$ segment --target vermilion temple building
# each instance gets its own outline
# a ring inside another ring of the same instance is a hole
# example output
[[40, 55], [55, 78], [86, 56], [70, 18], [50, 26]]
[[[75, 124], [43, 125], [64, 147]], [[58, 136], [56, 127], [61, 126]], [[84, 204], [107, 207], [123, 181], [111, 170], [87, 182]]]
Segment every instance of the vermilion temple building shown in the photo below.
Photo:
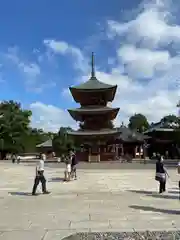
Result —
[[[82, 147], [78, 155], [79, 160], [87, 161], [92, 162], [98, 162], [104, 160], [114, 160], [119, 155], [124, 154], [124, 149], [122, 143], [123, 139], [118, 137], [122, 134], [122, 128], [114, 128], [112, 122], [116, 117], [119, 111], [119, 108], [113, 108], [108, 106], [108, 103], [113, 101], [117, 90], [117, 85], [112, 85], [106, 84], [100, 81], [96, 77], [94, 67], [94, 56], [92, 53], [92, 69], [90, 79], [84, 83], [69, 88], [75, 102], [80, 104], [80, 107], [75, 109], [69, 109], [68, 111], [72, 117], [75, 121], [80, 122], [80, 126], [79, 130], [75, 131], [68, 131], [68, 134], [72, 136]], [[128, 153], [132, 149], [132, 155], [134, 155], [138, 145], [139, 146], [137, 138], [132, 137], [130, 143], [128, 146]], [[139, 143], [143, 143], [143, 139], [141, 139]], [[128, 141], [128, 136], [126, 140]]]

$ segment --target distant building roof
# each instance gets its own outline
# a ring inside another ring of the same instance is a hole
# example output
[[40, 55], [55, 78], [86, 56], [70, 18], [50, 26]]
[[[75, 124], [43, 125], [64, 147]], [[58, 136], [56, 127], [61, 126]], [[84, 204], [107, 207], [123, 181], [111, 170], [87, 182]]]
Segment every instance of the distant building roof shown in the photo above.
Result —
[[128, 127], [123, 126], [119, 128], [119, 132], [121, 132], [118, 138], [119, 139], [125, 142], [132, 142], [137, 141], [141, 142], [150, 138], [150, 137], [138, 132], [134, 130], [129, 129]]
[[36, 145], [37, 148], [48, 147], [52, 147], [52, 139], [50, 139], [40, 144]]
[[145, 134], [153, 132], [172, 132], [179, 127], [179, 124], [174, 122], [157, 122], [159, 123], [152, 124], [150, 128], [144, 132]]

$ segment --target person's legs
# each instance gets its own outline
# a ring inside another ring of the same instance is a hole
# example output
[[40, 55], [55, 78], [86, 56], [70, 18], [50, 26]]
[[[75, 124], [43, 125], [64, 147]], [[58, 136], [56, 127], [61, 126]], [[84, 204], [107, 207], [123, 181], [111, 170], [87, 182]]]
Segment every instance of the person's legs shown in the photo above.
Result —
[[32, 195], [35, 195], [36, 193], [37, 187], [39, 183], [40, 179], [39, 180], [39, 176], [36, 176], [34, 182], [32, 193]]
[[162, 191], [165, 192], [166, 190], [166, 181], [163, 182], [163, 187]]
[[77, 178], [77, 173], [76, 164], [74, 167], [74, 177], [76, 181]]
[[159, 193], [162, 193], [163, 191], [163, 182], [161, 180], [159, 183]]
[[64, 173], [64, 181], [67, 181], [67, 170], [65, 170]]
[[47, 192], [46, 187], [46, 180], [43, 174], [40, 176], [40, 180], [42, 185], [42, 191], [43, 193]]
[[73, 165], [72, 167], [72, 171], [71, 176], [72, 178], [77, 179], [76, 169], [76, 165]]
[[51, 192], [47, 191], [46, 186], [46, 180], [43, 173], [42, 174], [40, 177], [40, 180], [42, 184], [42, 188], [43, 194], [51, 194], [49, 193]]
[[68, 171], [68, 176], [67, 181], [70, 181], [71, 179], [71, 173], [72, 172]]
[[74, 172], [73, 165], [71, 165], [71, 177], [73, 180], [74, 176]]

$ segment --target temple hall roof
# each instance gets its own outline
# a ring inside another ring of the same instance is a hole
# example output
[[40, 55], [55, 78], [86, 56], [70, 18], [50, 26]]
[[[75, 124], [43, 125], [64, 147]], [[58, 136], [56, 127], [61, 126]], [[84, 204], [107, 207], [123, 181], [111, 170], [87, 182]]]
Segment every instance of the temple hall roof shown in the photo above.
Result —
[[120, 134], [118, 138], [116, 138], [125, 142], [136, 142], [134, 141], [143, 142], [145, 140], [149, 139], [150, 137], [147, 136], [142, 133], [140, 133], [134, 130], [132, 130], [124, 126], [122, 127], [120, 127], [119, 130]]
[[171, 123], [165, 122], [157, 122], [159, 123], [152, 124], [152, 125], [149, 129], [144, 132], [144, 134], [146, 134], [154, 132], [173, 132], [180, 126], [176, 123], [172, 122]]
[[37, 148], [50, 147], [52, 147], [53, 143], [52, 145], [52, 139], [50, 139], [40, 144], [36, 145]]

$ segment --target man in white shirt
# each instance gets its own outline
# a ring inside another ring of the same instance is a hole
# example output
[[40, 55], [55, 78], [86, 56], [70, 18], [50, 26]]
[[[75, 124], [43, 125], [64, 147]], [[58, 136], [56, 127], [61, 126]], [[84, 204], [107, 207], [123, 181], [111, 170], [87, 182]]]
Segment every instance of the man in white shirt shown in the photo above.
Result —
[[45, 159], [44, 155], [46, 154], [42, 154], [37, 166], [36, 167], [36, 176], [34, 182], [33, 190], [32, 191], [32, 195], [36, 195], [36, 191], [40, 181], [42, 184], [42, 188], [43, 194], [47, 194], [51, 193], [47, 191], [46, 188], [46, 180], [44, 176], [44, 163]]

